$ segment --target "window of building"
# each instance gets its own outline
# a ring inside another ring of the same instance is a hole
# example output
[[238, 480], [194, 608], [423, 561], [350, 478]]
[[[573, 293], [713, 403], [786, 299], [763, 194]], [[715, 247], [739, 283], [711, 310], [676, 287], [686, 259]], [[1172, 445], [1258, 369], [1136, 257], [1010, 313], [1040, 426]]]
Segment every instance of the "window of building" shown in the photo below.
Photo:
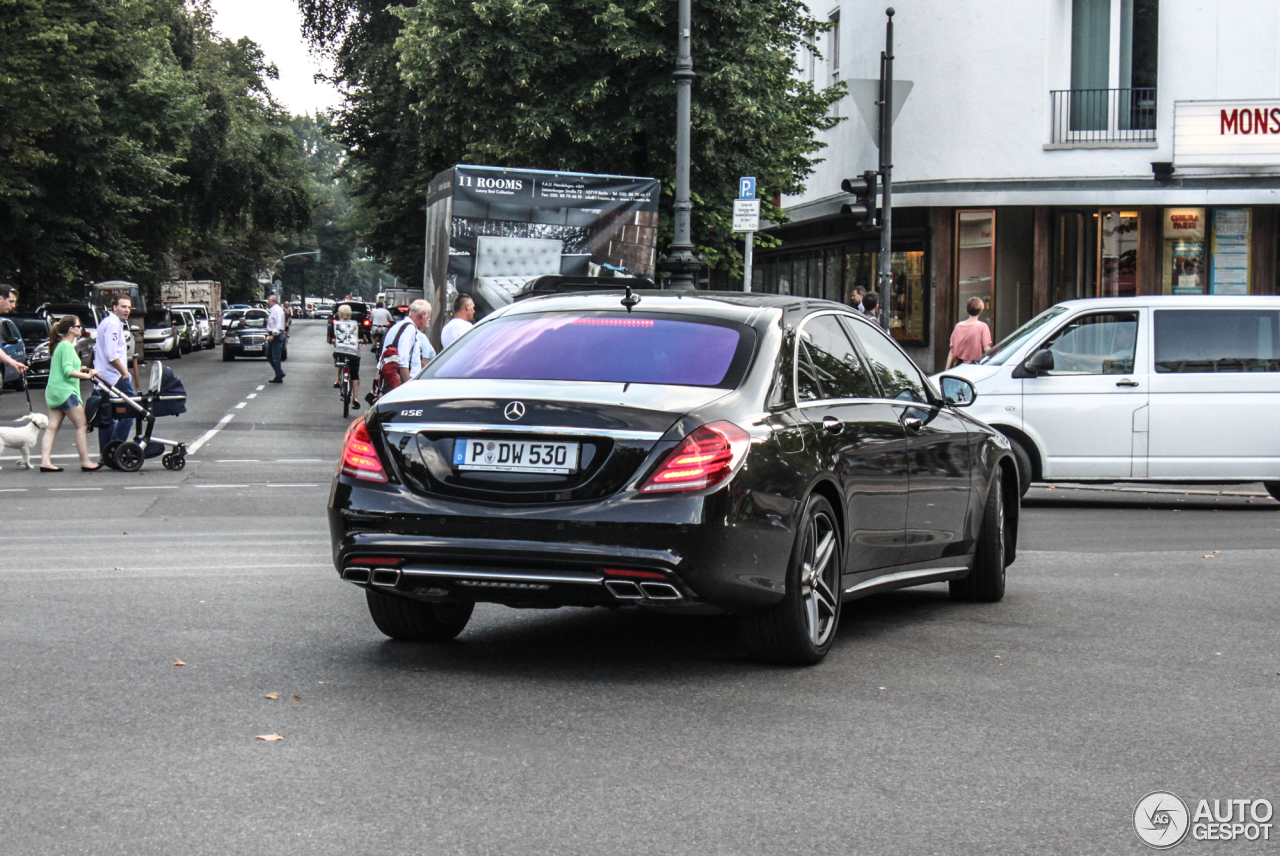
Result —
[[831, 13], [829, 20], [831, 27], [829, 31], [828, 56], [830, 73], [833, 83], [839, 80], [840, 62], [840, 12], [837, 10]]
[[1139, 217], [1137, 211], [1104, 211], [1099, 213], [1099, 270], [1098, 297], [1124, 297], [1137, 295], [1138, 273]]
[[1154, 314], [1155, 348], [1155, 371], [1161, 373], [1280, 372], [1280, 312], [1272, 310], [1158, 310]]
[[1205, 294], [1208, 280], [1208, 260], [1206, 256], [1206, 231], [1205, 208], [1170, 208], [1163, 211], [1163, 228], [1162, 289], [1164, 294]]
[[1070, 131], [1082, 132], [1154, 130], [1158, 59], [1158, 0], [1072, 0]]
[[995, 274], [995, 210], [982, 210], [978, 211], [958, 211], [956, 215], [956, 303], [953, 314], [955, 318], [967, 317], [964, 308], [972, 297], [980, 297], [986, 306], [980, 319], [991, 325], [995, 312], [994, 290]]

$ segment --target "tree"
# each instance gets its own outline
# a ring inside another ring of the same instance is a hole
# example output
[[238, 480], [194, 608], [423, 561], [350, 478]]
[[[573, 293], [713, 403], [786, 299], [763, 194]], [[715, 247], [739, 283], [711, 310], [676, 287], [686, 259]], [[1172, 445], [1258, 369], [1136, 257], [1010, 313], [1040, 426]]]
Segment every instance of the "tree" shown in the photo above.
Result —
[[[335, 51], [339, 79], [351, 88], [339, 125], [350, 149], [356, 200], [367, 212], [374, 246], [391, 257], [401, 276], [420, 269], [425, 182], [437, 171], [458, 162], [656, 176], [665, 183], [661, 242], [670, 241], [670, 197], [674, 176], [674, 108], [675, 0], [562, 0], [556, 3], [529, 3], [524, 0], [422, 0], [396, 8], [378, 0], [300, 0], [310, 37]], [[842, 92], [841, 86], [820, 92], [797, 77], [794, 57], [806, 38], [823, 28], [797, 0], [694, 0], [695, 86], [693, 108], [692, 187], [696, 197], [694, 238], [712, 266], [733, 270], [741, 265], [736, 239], [729, 231], [729, 213], [739, 175], [757, 175], [767, 217], [783, 217], [768, 201], [775, 194], [798, 192], [816, 160], [818, 130], [830, 127], [829, 109]]]

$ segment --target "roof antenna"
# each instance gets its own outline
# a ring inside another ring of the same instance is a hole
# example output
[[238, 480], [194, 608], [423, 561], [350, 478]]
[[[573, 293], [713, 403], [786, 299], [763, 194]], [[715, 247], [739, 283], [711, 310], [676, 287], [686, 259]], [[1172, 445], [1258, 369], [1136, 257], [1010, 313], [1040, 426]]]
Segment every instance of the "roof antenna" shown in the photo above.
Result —
[[625, 286], [625, 294], [621, 302], [622, 305], [625, 306], [629, 314], [636, 305], [641, 301], [640, 297], [633, 294], [631, 286], [629, 284]]

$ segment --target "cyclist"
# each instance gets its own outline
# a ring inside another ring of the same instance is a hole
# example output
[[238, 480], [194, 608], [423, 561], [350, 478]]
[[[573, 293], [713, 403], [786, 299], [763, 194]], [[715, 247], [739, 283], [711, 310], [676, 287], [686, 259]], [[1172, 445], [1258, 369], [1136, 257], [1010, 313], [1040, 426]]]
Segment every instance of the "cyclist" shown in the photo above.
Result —
[[334, 349], [336, 380], [333, 388], [340, 388], [344, 364], [348, 371], [351, 384], [351, 406], [355, 409], [359, 409], [357, 397], [359, 385], [360, 348], [359, 331], [359, 323], [351, 318], [351, 310], [349, 305], [344, 304], [339, 307], [337, 317], [330, 326], [328, 338]]
[[378, 355], [381, 350], [383, 340], [392, 322], [392, 315], [384, 306], [382, 301], [378, 301], [370, 314], [371, 330], [371, 338], [374, 356]]

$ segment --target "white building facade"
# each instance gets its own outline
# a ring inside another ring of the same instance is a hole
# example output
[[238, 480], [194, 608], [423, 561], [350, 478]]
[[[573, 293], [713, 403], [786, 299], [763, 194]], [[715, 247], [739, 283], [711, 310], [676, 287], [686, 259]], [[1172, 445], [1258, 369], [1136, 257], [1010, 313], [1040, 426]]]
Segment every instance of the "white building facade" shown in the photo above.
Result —
[[[997, 340], [1057, 301], [1079, 297], [1167, 294], [1276, 294], [1280, 197], [1280, 3], [1275, 0], [994, 0], [990, 2], [896, 0], [895, 77], [915, 84], [894, 127], [893, 289], [887, 298], [893, 334], [925, 368], [941, 368], [951, 330], [971, 296], [982, 296]], [[854, 286], [874, 290], [879, 233], [861, 229], [839, 215], [841, 180], [877, 166], [875, 141], [850, 96], [836, 107], [845, 120], [822, 136], [828, 147], [804, 194], [781, 200], [792, 221], [770, 231], [784, 240], [781, 249], [756, 253], [755, 290], [820, 296], [846, 302]], [[801, 68], [818, 85], [877, 77], [884, 40], [884, 5], [863, 0], [813, 0], [812, 14], [834, 26], [817, 38], [818, 58], [802, 57]]]

